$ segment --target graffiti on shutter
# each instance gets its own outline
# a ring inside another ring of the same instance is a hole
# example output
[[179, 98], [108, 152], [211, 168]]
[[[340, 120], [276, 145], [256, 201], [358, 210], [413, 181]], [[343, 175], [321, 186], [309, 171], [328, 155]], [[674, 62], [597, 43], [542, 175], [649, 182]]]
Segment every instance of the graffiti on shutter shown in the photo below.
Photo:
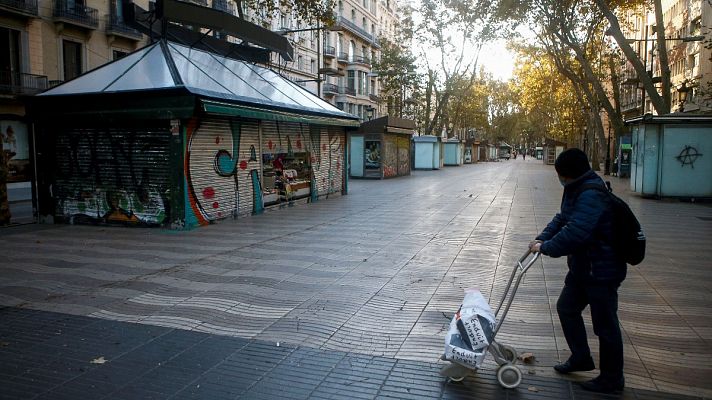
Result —
[[258, 126], [258, 120], [241, 120], [241, 143], [239, 153], [239, 160], [238, 179], [239, 183], [238, 187], [240, 203], [239, 202], [238, 215], [243, 216], [261, 212], [263, 207], [261, 178], [260, 175], [261, 167], [260, 144]]
[[169, 143], [170, 137], [169, 126], [152, 128], [94, 128], [88, 129], [70, 128], [56, 133], [55, 157], [53, 195], [56, 202], [56, 215], [58, 219], [73, 223], [119, 223], [143, 225], [160, 225], [170, 221], [167, 206], [170, 202], [169, 177]]
[[396, 142], [396, 137], [393, 135], [384, 135], [383, 142], [383, 177], [392, 177], [397, 176], [398, 160], [398, 152]]
[[237, 171], [240, 142], [240, 126], [238, 122], [225, 119], [206, 119], [197, 123], [188, 125], [187, 137], [186, 168], [185, 174], [187, 182], [187, 201], [186, 210], [193, 213], [186, 216], [186, 223], [190, 225], [195, 223], [204, 224], [219, 219], [237, 215], [238, 206], [238, 182]]
[[410, 141], [408, 137], [398, 136], [397, 140], [398, 156], [398, 175], [401, 176], [410, 175]]

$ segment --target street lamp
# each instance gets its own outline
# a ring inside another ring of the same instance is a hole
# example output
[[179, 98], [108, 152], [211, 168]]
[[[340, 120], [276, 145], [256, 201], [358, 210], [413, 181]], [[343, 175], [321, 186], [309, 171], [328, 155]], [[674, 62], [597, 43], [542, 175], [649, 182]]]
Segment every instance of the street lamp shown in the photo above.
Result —
[[372, 106], [368, 106], [366, 109], [366, 112], [368, 120], [370, 121], [373, 117], [374, 112], [374, 108]]
[[687, 84], [687, 80], [683, 81], [681, 86], [677, 90], [679, 94], [680, 103], [679, 108], [679, 112], [684, 112], [684, 106], [687, 100], [688, 95], [692, 88], [688, 87]]

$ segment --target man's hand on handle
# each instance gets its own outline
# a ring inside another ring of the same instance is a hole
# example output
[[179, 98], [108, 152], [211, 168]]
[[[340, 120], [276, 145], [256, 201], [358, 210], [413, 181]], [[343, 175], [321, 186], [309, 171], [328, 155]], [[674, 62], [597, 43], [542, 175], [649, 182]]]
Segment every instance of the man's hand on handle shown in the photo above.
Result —
[[535, 240], [529, 243], [529, 250], [534, 253], [536, 253], [540, 252], [540, 248], [543, 241], [539, 240]]

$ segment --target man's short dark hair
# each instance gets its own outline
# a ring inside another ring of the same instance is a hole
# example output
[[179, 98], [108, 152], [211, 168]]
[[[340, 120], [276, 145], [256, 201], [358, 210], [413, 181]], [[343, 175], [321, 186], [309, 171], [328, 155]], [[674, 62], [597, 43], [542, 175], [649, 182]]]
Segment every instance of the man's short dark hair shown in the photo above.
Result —
[[590, 165], [586, 155], [583, 151], [577, 148], [571, 148], [560, 153], [555, 162], [555, 168], [558, 174], [568, 178], [575, 179], [581, 176], [590, 170]]

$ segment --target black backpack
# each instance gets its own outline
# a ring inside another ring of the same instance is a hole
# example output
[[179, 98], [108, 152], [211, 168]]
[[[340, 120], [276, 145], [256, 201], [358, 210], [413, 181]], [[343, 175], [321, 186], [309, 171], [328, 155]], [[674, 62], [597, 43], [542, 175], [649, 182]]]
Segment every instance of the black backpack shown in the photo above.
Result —
[[582, 192], [589, 189], [593, 189], [606, 192], [611, 199], [613, 215], [613, 228], [614, 232], [613, 243], [614, 248], [623, 258], [629, 264], [636, 265], [642, 262], [645, 256], [646, 238], [639, 222], [625, 201], [613, 194], [609, 182], [606, 182], [607, 188], [597, 184], [586, 184], [577, 189], [575, 196], [576, 198]]

